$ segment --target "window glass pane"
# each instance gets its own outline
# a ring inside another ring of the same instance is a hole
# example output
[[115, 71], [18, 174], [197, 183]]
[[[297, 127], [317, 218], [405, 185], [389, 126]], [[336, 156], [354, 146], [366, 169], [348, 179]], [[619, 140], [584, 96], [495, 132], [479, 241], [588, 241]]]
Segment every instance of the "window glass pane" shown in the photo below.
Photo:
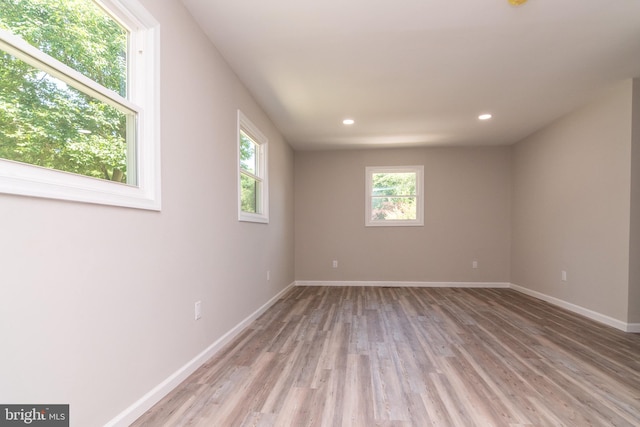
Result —
[[413, 220], [417, 219], [416, 206], [416, 197], [372, 197], [371, 221], [390, 220]]
[[417, 166], [374, 166], [366, 167], [366, 187], [369, 193], [366, 195], [365, 226], [424, 226], [422, 183], [424, 172], [424, 166]]
[[238, 199], [238, 220], [242, 221], [262, 223], [268, 223], [269, 202], [268, 185], [268, 140], [260, 131], [242, 112], [238, 109], [238, 146], [240, 175], [238, 186], [239, 190]]
[[135, 117], [75, 89], [58, 79], [0, 50], [0, 158], [103, 179], [135, 184], [135, 171], [127, 171], [127, 164], [135, 164], [134, 159], [127, 159], [128, 153], [136, 150], [126, 148], [128, 144], [135, 145], [134, 136], [127, 137], [127, 129], [134, 129]]
[[109, 16], [93, 0], [0, 0], [0, 27], [9, 30], [40, 50], [104, 86], [118, 93], [123, 97], [127, 97], [127, 56], [128, 32]]
[[416, 195], [416, 174], [412, 172], [406, 173], [374, 173], [372, 177], [372, 196], [399, 196]]
[[259, 175], [258, 168], [258, 145], [250, 138], [243, 132], [240, 132], [240, 160], [242, 169], [255, 175]]
[[241, 209], [243, 212], [254, 213], [261, 213], [259, 210], [260, 202], [259, 197], [261, 189], [261, 183], [248, 175], [241, 174]]

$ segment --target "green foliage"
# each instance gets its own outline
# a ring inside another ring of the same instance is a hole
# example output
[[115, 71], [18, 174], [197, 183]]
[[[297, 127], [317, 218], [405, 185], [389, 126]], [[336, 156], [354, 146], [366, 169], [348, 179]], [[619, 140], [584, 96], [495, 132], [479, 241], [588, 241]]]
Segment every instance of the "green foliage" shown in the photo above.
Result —
[[[69, 86], [62, 81], [0, 50], [0, 157], [6, 159], [98, 178], [126, 181], [127, 159], [127, 115], [115, 108]], [[126, 63], [127, 33], [91, 0], [0, 0], [0, 27], [7, 29], [41, 50], [111, 90], [126, 96]]]
[[416, 219], [416, 173], [374, 173], [372, 179], [372, 208], [371, 215], [373, 220], [397, 220]]
[[240, 133], [240, 154], [241, 176], [241, 210], [244, 212], [255, 213], [259, 213], [260, 204], [258, 198], [260, 194], [260, 182], [254, 178], [258, 172], [259, 148], [257, 144], [242, 131]]
[[126, 69], [127, 33], [92, 0], [0, 0], [0, 27], [9, 30], [37, 48], [104, 86], [117, 92], [122, 96], [126, 96]]
[[373, 196], [399, 196], [414, 195], [416, 191], [416, 174], [412, 172], [408, 172], [404, 173], [377, 173], [373, 174]]
[[259, 189], [260, 183], [251, 177], [241, 173], [241, 209], [243, 212], [254, 213], [261, 213], [257, 211], [259, 206], [258, 199]]

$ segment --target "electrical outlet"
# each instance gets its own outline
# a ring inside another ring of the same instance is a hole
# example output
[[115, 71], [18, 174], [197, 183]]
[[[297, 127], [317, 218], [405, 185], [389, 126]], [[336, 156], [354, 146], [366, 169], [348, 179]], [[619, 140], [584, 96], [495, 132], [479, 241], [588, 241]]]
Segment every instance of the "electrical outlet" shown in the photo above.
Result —
[[568, 281], [567, 280], [567, 272], [563, 270], [561, 273], [561, 280], [564, 282]]
[[338, 260], [333, 260], [332, 263], [332, 267], [335, 268], [333, 269], [338, 268]]
[[196, 303], [195, 301], [195, 320], [197, 320], [201, 319], [202, 315], [201, 310], [201, 301], [197, 301]]
[[268, 270], [266, 275], [267, 281], [270, 281], [270, 271]]
[[478, 261], [474, 260], [473, 262], [472, 260], [472, 267], [473, 269], [477, 269], [478, 267]]

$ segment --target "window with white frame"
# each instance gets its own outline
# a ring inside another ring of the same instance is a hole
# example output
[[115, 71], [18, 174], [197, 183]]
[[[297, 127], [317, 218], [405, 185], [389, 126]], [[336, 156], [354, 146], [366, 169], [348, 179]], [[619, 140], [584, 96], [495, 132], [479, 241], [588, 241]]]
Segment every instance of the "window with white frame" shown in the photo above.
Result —
[[259, 130], [242, 112], [238, 111], [238, 186], [238, 198], [239, 220], [253, 222], [268, 223], [269, 219], [268, 212], [268, 168], [267, 157], [268, 140]]
[[135, 0], [0, 0], [0, 192], [158, 210], [160, 206], [158, 63], [159, 33], [157, 21]]
[[366, 167], [366, 211], [365, 226], [422, 226], [424, 222], [423, 207], [424, 203], [423, 196], [423, 184], [424, 166], [395, 166], [393, 167]]

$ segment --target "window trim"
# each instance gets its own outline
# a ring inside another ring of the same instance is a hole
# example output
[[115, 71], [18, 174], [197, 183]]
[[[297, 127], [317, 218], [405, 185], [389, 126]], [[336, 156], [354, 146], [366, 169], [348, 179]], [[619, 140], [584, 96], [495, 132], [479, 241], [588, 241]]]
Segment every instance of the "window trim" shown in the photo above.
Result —
[[[238, 219], [238, 221], [245, 222], [251, 222], [269, 224], [269, 196], [268, 163], [268, 138], [243, 114], [241, 110], [237, 110], [237, 134], [236, 138], [237, 148], [236, 158], [237, 168]], [[240, 158], [241, 152], [241, 132], [247, 134], [259, 147], [259, 156], [257, 169], [258, 175], [262, 183], [259, 197], [261, 208], [261, 213], [252, 213], [243, 211], [241, 204], [242, 191], [241, 178], [242, 171]]]
[[153, 210], [161, 210], [160, 171], [160, 131], [159, 24], [136, 0], [104, 0], [95, 2], [130, 32], [129, 99], [125, 99], [115, 92], [105, 88], [71, 68], [53, 58], [6, 30], [0, 29], [0, 44], [7, 52], [32, 65], [76, 87], [81, 86], [83, 91], [119, 109], [131, 110], [137, 114], [136, 147], [132, 157], [136, 160], [137, 186], [129, 185], [22, 163], [0, 158], [0, 193]]
[[[416, 165], [414, 166], [370, 166], [365, 168], [365, 226], [370, 227], [386, 227], [409, 226], [424, 226], [424, 165]], [[416, 220], [371, 220], [372, 197], [372, 178], [374, 173], [405, 173], [410, 172], [416, 173]]]

